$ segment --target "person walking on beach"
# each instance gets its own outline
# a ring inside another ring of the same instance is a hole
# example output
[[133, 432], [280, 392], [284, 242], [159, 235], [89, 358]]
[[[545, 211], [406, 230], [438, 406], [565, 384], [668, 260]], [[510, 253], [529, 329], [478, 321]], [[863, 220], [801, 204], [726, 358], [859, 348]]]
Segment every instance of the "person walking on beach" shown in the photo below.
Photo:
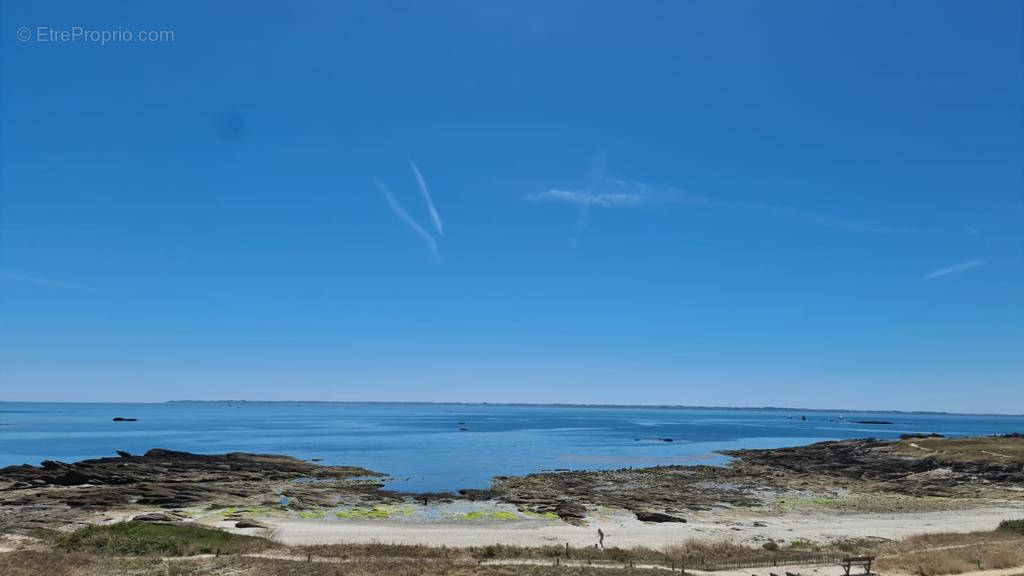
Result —
[[603, 530], [599, 528], [598, 530], [598, 534], [599, 540], [598, 547], [603, 550], [604, 548], [604, 543], [603, 545], [604, 538], [604, 534]]

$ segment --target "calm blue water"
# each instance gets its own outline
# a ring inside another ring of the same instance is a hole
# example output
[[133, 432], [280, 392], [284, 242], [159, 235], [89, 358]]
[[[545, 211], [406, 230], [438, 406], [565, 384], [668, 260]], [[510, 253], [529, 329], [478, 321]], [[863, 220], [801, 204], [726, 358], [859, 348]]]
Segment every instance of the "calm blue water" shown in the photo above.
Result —
[[[414, 491], [449, 490], [467, 487], [486, 488], [493, 476], [562, 468], [611, 468], [665, 464], [719, 463], [725, 460], [712, 452], [717, 449], [789, 446], [823, 440], [868, 436], [888, 438], [911, 432], [936, 432], [948, 435], [975, 435], [1024, 431], [1024, 417], [877, 413], [846, 413], [847, 422], [829, 421], [841, 415], [829, 412], [644, 408], [413, 404], [246, 403], [93, 404], [0, 403], [0, 466], [39, 462], [45, 458], [67, 461], [114, 455], [117, 449], [139, 454], [155, 447], [204, 453], [239, 451], [289, 454], [303, 459], [322, 458], [324, 464], [359, 465], [393, 475], [392, 488]], [[856, 419], [892, 420], [893, 426], [853, 424]], [[139, 418], [139, 422], [113, 423], [114, 416]]]

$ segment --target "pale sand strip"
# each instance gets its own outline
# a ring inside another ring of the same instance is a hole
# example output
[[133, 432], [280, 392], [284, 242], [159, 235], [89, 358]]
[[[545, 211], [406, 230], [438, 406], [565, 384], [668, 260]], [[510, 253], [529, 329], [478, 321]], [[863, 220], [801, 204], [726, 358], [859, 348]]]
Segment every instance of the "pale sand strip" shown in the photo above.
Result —
[[[672, 523], [657, 524], [639, 522], [631, 515], [619, 513], [589, 518], [589, 526], [579, 527], [556, 521], [536, 521], [408, 522], [389, 520], [355, 521], [323, 521], [268, 518], [262, 519], [276, 528], [276, 539], [290, 545], [348, 543], [387, 543], [458, 547], [500, 544], [531, 546], [568, 543], [574, 547], [593, 546], [597, 540], [597, 528], [604, 530], [606, 546], [630, 547], [641, 546], [656, 548], [690, 539], [728, 539], [738, 542], [755, 544], [770, 539], [788, 542], [798, 539], [825, 541], [838, 538], [877, 538], [896, 539], [927, 532], [965, 532], [994, 529], [1001, 520], [1024, 517], [1024, 506], [1019, 506], [968, 510], [879, 514], [790, 514], [770, 516], [733, 511], [694, 513], [686, 524]], [[240, 533], [259, 533], [258, 529], [234, 529], [225, 521], [218, 526]], [[754, 527], [754, 521], [765, 523], [765, 527]]]

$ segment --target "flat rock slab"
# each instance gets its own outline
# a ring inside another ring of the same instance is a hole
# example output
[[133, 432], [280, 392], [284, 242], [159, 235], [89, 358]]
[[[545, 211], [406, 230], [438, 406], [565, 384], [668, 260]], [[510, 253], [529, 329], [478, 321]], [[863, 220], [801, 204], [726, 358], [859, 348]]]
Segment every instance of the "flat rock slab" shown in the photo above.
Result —
[[638, 520], [646, 522], [652, 522], [661, 523], [668, 522], [687, 523], [686, 519], [660, 512], [651, 512], [636, 512], [635, 514]]
[[235, 525], [236, 528], [269, 528], [268, 524], [252, 519], [243, 519], [236, 522]]

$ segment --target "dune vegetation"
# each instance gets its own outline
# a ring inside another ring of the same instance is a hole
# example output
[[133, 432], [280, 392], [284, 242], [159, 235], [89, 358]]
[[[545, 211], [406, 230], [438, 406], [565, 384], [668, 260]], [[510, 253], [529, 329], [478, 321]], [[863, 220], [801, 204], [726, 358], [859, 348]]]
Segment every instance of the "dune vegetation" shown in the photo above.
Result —
[[796, 565], [805, 560], [839, 559], [844, 556], [868, 554], [878, 556], [877, 569], [882, 574], [920, 574], [940, 576], [1024, 566], [1024, 521], [1007, 521], [997, 530], [964, 534], [943, 533], [916, 536], [895, 542], [870, 539], [840, 541], [824, 544], [797, 540], [778, 546], [748, 546], [725, 540], [689, 540], [660, 548], [572, 548], [555, 545], [531, 547], [497, 545], [463, 548], [378, 544], [301, 546], [286, 546], [275, 542], [272, 530], [261, 536], [243, 536], [193, 524], [149, 524], [135, 521], [82, 528], [69, 534], [46, 531], [12, 540], [18, 544], [0, 551], [0, 576], [97, 576], [104, 573], [138, 576], [175, 575], [210, 576], [223, 574], [261, 576], [301, 574], [391, 575], [408, 576], [433, 574], [479, 576], [514, 574], [621, 574], [624, 567], [639, 571], [677, 571], [683, 566], [692, 571], [702, 564], [719, 568], [741, 565], [754, 566], [747, 572], [758, 573], [756, 566]]

